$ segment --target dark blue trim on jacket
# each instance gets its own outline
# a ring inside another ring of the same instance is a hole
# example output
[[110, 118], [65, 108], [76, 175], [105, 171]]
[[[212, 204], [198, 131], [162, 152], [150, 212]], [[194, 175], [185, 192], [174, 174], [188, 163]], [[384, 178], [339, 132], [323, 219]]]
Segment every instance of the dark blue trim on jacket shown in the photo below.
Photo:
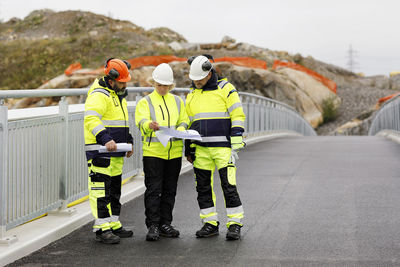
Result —
[[113, 139], [110, 135], [108, 131], [106, 130], [104, 130], [100, 132], [96, 135], [96, 140], [98, 144], [105, 145], [105, 144]]
[[210, 136], [230, 136], [231, 128], [231, 122], [230, 118], [228, 119], [208, 119], [198, 120], [193, 122], [190, 128], [199, 132], [201, 136], [207, 137]]
[[231, 134], [229, 135], [234, 136], [241, 136], [243, 135], [244, 129], [240, 127], [234, 127], [232, 128], [231, 129]]
[[120, 152], [104, 153], [100, 153], [97, 151], [86, 151], [86, 156], [87, 160], [89, 160], [98, 157], [124, 157], [126, 154], [126, 152]]

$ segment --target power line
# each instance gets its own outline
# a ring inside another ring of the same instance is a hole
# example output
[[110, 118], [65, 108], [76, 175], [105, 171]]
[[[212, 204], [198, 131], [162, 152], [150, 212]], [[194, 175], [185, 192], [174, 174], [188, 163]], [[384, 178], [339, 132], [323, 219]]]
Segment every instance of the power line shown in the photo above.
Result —
[[357, 55], [357, 51], [353, 49], [351, 43], [347, 52], [347, 57], [348, 59], [347, 64], [349, 71], [354, 72], [356, 66], [359, 66], [359, 64], [355, 59]]

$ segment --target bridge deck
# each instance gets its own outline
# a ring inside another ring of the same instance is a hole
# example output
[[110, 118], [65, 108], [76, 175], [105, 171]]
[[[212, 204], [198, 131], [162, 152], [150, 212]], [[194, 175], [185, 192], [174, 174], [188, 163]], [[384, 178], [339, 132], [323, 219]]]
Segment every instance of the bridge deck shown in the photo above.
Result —
[[[245, 211], [245, 224], [242, 230], [242, 240], [231, 242], [225, 240], [226, 227], [220, 227], [220, 236], [207, 239], [195, 239], [194, 234], [201, 226], [199, 219], [192, 171], [180, 177], [173, 224], [182, 232], [179, 239], [162, 239], [157, 242], [145, 242], [145, 236], [143, 196], [123, 205], [122, 220], [126, 227], [133, 227], [135, 234], [133, 239], [125, 239], [118, 245], [105, 245], [94, 242], [91, 223], [34, 253], [15, 262], [9, 266], [18, 266], [26, 264], [50, 265], [124, 266], [220, 266], [230, 265], [243, 266], [294, 266], [360, 266], [398, 266], [400, 262], [400, 163], [400, 145], [378, 137], [295, 137], [278, 139], [249, 146], [240, 153], [238, 185]], [[217, 199], [221, 225], [225, 223], [222, 194], [217, 181]]]

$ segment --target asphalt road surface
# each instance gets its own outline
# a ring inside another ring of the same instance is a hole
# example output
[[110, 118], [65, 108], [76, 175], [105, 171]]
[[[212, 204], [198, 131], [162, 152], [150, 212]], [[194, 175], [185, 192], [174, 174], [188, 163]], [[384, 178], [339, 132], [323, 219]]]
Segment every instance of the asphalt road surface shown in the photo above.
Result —
[[195, 232], [201, 227], [192, 171], [180, 177], [173, 224], [182, 232], [179, 239], [162, 238], [156, 242], [145, 241], [144, 208], [142, 196], [123, 206], [121, 220], [126, 228], [134, 228], [134, 238], [121, 240], [118, 245], [106, 245], [95, 242], [91, 231], [92, 223], [84, 226], [65, 237], [9, 265], [12, 266], [203, 266], [400, 266], [400, 145], [378, 137], [330, 137], [298, 137], [277, 139], [249, 146], [239, 153], [238, 174], [238, 186], [245, 213], [245, 218], [241, 241], [226, 241], [226, 235], [224, 202], [218, 177], [216, 183], [217, 203], [221, 225], [219, 236], [205, 239], [195, 239]]

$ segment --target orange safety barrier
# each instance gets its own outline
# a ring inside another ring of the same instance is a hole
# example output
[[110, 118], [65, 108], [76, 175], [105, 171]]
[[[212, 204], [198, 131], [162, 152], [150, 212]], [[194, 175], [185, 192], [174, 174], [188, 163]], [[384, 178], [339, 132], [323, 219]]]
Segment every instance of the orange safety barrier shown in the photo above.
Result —
[[[159, 56], [145, 56], [131, 59], [127, 60], [131, 65], [133, 69], [138, 68], [144, 66], [156, 66], [162, 63], [168, 63], [174, 61], [186, 61], [188, 58], [183, 58], [170, 55], [163, 55]], [[219, 58], [215, 58], [215, 62], [230, 62], [235, 65], [247, 67], [267, 69], [267, 63], [261, 60], [248, 57], [223, 57]]]
[[267, 64], [265, 61], [253, 58], [247, 57], [220, 57], [222, 58], [217, 58], [216, 57], [215, 62], [229, 62], [235, 65], [253, 68], [256, 68], [267, 69]]
[[[187, 61], [187, 58], [183, 58], [170, 55], [162, 55], [158, 56], [146, 56], [129, 59], [127, 60], [131, 65], [131, 69], [139, 68], [143, 66], [156, 66], [162, 63], [167, 63], [175, 61]], [[253, 68], [267, 69], [267, 64], [265, 61], [249, 57], [222, 57], [217, 59], [216, 57], [215, 62], [229, 62], [235, 65]]]
[[378, 100], [378, 104], [380, 105], [390, 99], [400, 94], [400, 93], [394, 93], [396, 94], [392, 94], [388, 96], [383, 97]]
[[284, 67], [291, 68], [296, 70], [301, 71], [311, 76], [315, 79], [323, 84], [336, 94], [337, 88], [337, 86], [335, 82], [327, 78], [320, 74], [305, 67], [292, 62], [285, 62], [277, 60], [275, 60], [272, 69], [276, 69], [280, 67]]
[[64, 71], [65, 75], [70, 76], [77, 70], [81, 69], [82, 67], [82, 65], [78, 62], [72, 64]]

